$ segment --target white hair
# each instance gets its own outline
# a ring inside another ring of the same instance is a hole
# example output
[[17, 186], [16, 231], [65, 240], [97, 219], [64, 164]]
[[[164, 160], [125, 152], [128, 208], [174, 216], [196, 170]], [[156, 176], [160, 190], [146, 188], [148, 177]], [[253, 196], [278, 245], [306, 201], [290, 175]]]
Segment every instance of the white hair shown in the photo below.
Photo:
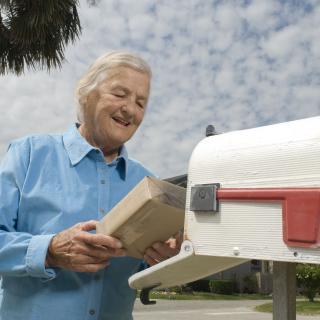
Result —
[[148, 74], [151, 79], [152, 74], [151, 69], [147, 62], [137, 55], [124, 51], [118, 50], [120, 51], [113, 51], [105, 54], [99, 57], [89, 68], [85, 74], [81, 77], [76, 86], [74, 95], [77, 103], [77, 118], [80, 123], [82, 123], [84, 119], [83, 110], [85, 104], [88, 96], [92, 90], [94, 90], [100, 83], [106, 79], [108, 75], [108, 71], [114, 68], [121, 66], [126, 66], [144, 73]]

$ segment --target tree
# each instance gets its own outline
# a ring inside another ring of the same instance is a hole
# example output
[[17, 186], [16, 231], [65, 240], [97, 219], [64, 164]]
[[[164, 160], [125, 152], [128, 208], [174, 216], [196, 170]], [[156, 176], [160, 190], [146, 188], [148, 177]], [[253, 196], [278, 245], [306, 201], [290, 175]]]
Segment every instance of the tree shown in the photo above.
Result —
[[[36, 69], [36, 67], [51, 69], [57, 67], [61, 67], [61, 64], [64, 59], [64, 52], [65, 46], [77, 39], [81, 33], [81, 26], [77, 10], [78, 0], [0, 0], [0, 74], [5, 74], [12, 71], [18, 75], [24, 72], [25, 67]], [[89, 5], [96, 5], [96, 0], [88, 0]]]
[[296, 271], [297, 281], [298, 286], [302, 289], [302, 294], [308, 298], [310, 302], [313, 302], [315, 297], [318, 292], [320, 292], [320, 266], [316, 265], [308, 264], [299, 264]]

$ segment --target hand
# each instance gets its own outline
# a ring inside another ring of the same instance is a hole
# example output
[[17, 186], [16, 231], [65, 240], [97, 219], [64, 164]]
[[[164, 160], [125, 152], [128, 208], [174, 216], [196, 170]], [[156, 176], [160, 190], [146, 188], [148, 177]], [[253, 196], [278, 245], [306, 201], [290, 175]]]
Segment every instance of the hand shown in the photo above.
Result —
[[180, 231], [175, 235], [164, 242], [155, 242], [151, 247], [147, 249], [144, 256], [144, 260], [151, 266], [152, 266], [158, 263], [174, 256], [179, 253], [183, 239], [183, 233]]
[[96, 230], [97, 221], [92, 220], [85, 222], [79, 223], [70, 228], [63, 231], [54, 236], [49, 246], [46, 261], [46, 267], [58, 267], [78, 272], [95, 272], [109, 265], [109, 258], [113, 256], [123, 256], [127, 253], [122, 247], [122, 243], [117, 239], [113, 237], [100, 234], [92, 234], [87, 231]]

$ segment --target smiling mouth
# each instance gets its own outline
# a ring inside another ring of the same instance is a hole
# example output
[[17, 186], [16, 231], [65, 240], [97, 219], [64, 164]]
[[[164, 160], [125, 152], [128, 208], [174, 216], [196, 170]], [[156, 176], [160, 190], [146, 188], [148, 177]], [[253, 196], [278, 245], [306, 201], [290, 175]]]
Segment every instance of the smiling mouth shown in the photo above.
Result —
[[117, 117], [113, 117], [112, 119], [119, 124], [126, 127], [130, 125], [130, 122], [126, 121], [123, 119]]

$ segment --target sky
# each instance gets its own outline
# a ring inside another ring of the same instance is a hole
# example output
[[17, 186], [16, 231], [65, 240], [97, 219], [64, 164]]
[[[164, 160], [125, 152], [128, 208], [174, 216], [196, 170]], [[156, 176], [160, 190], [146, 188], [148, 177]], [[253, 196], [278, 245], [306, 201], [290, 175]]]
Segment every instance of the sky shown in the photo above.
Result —
[[82, 35], [76, 43], [65, 48], [66, 60], [60, 70], [48, 71], [28, 71], [22, 76], [8, 75], [0, 76], [0, 124], [2, 133], [0, 137], [0, 159], [4, 155], [10, 140], [33, 133], [64, 132], [75, 120], [75, 104], [72, 92], [78, 79], [98, 56], [115, 49], [124, 49], [138, 53], [150, 63], [153, 71], [152, 90], [146, 115], [143, 123], [134, 137], [127, 145], [131, 157], [140, 161], [161, 178], [176, 176], [187, 172], [189, 159], [193, 149], [205, 136], [205, 129], [208, 124], [213, 124], [218, 132], [227, 132], [320, 115], [320, 32], [318, 27], [320, 19], [320, 0], [226, 0], [222, 1], [200, 0], [99, 0], [97, 6], [90, 6], [86, 0], [80, 0], [79, 14], [82, 27]]

